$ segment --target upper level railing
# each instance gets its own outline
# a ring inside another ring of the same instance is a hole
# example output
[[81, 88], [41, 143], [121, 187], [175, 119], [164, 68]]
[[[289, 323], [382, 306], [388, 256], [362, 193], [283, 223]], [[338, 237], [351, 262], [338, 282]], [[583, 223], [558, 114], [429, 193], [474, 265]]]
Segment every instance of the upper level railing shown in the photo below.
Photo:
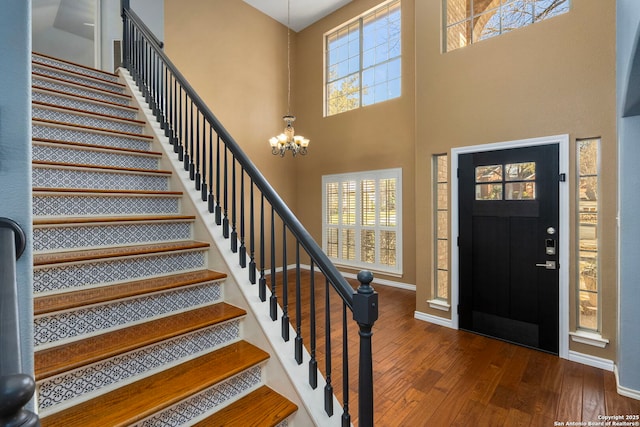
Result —
[[18, 301], [16, 275], [16, 263], [25, 249], [26, 239], [23, 231], [17, 223], [7, 218], [0, 218], [0, 426], [12, 426], [31, 427], [40, 425], [38, 416], [22, 408], [30, 401], [35, 390], [35, 383], [32, 377], [22, 373], [20, 335], [18, 319]]
[[[288, 343], [291, 325], [295, 332], [293, 355], [298, 364], [303, 364], [303, 341], [309, 352], [309, 385], [316, 389], [318, 366], [326, 378], [324, 410], [332, 417], [334, 391], [332, 362], [341, 361], [343, 414], [342, 425], [349, 425], [351, 421], [349, 405], [348, 311], [352, 312], [359, 329], [358, 386], [358, 423], [362, 426], [373, 426], [373, 385], [371, 343], [372, 327], [378, 316], [378, 296], [370, 284], [374, 276], [368, 271], [359, 272], [360, 286], [355, 291], [332, 263], [284, 202], [165, 54], [162, 45], [129, 6], [129, 0], [122, 0], [123, 36], [123, 66], [128, 69], [172, 145], [175, 152], [212, 214], [224, 237], [229, 239], [231, 251], [239, 255], [239, 265], [247, 270], [247, 281], [256, 284], [260, 300], [266, 303], [268, 287], [270, 318], [276, 322], [281, 307], [281, 336]], [[338, 340], [332, 332], [331, 305], [336, 305], [336, 292], [342, 307], [341, 350], [332, 350], [332, 341]], [[308, 260], [308, 278], [303, 286], [302, 259]], [[289, 306], [289, 294], [295, 300], [293, 313]], [[321, 292], [324, 286], [324, 298], [316, 298], [316, 292]], [[317, 341], [324, 341], [324, 349], [317, 347]], [[303, 297], [305, 304], [303, 316]]]

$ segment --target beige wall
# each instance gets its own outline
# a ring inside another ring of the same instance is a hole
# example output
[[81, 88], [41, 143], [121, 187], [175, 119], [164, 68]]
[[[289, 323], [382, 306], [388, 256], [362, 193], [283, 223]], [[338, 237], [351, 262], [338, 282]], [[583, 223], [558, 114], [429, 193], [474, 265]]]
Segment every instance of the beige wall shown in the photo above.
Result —
[[[430, 163], [432, 154], [449, 152], [450, 148], [569, 133], [571, 144], [570, 189], [575, 188], [575, 138], [602, 137], [602, 186], [601, 275], [603, 282], [603, 335], [612, 341], [605, 350], [571, 344], [570, 349], [615, 359], [616, 317], [616, 173], [615, 81], [615, 2], [595, 0], [573, 1], [571, 12], [446, 54], [441, 54], [441, 1], [433, 0], [416, 2], [416, 63], [417, 73], [416, 112], [417, 135], [416, 144], [416, 205], [416, 233], [418, 242], [430, 242], [432, 238]], [[436, 315], [442, 314], [430, 309], [426, 302], [431, 296], [431, 244], [416, 246], [417, 270], [417, 310]], [[570, 271], [571, 330], [575, 329], [575, 268], [571, 264]], [[571, 189], [571, 260], [575, 253], [575, 194]]]
[[165, 51], [174, 63], [233, 137], [285, 200], [295, 206], [295, 188], [293, 162], [290, 158], [282, 159], [271, 155], [268, 140], [271, 136], [281, 133], [284, 126], [283, 116], [287, 107], [287, 34], [286, 27], [241, 1], [217, 0], [165, 0]]
[[402, 21], [402, 96], [396, 99], [327, 117], [323, 113], [323, 47], [323, 34], [379, 4], [381, 0], [356, 0], [324, 19], [300, 32], [297, 39], [295, 101], [300, 130], [311, 139], [310, 154], [297, 165], [297, 209], [302, 221], [317, 241], [322, 242], [321, 204], [322, 198], [321, 179], [322, 175], [402, 167], [403, 193], [403, 275], [399, 278], [376, 273], [375, 277], [386, 278], [412, 284], [416, 284], [415, 248], [416, 244], [415, 233], [414, 175], [415, 171], [414, 150], [415, 133], [414, 104], [415, 83], [414, 64], [414, 0], [403, 0], [401, 7]]
[[[568, 133], [571, 143], [569, 186], [575, 187], [575, 140], [581, 138], [602, 137], [602, 229], [600, 235], [603, 318], [603, 336], [612, 341], [604, 350], [572, 343], [570, 349], [615, 360], [616, 334], [616, 187], [615, 70], [615, 2], [596, 0], [573, 1], [570, 13], [449, 53], [441, 54], [441, 0], [402, 0], [403, 62], [402, 97], [330, 117], [323, 117], [323, 34], [380, 3], [380, 0], [356, 0], [297, 34], [292, 33], [293, 84], [291, 113], [297, 116], [296, 131], [311, 139], [309, 156], [281, 159], [268, 154], [267, 138], [281, 131], [281, 117], [286, 111], [286, 28], [242, 2], [223, 0], [165, 0], [166, 51], [237, 140], [282, 195], [319, 243], [321, 239], [321, 175], [398, 167], [403, 169], [403, 277], [377, 276], [416, 285], [416, 311], [442, 316], [444, 312], [430, 309], [426, 301], [431, 298], [432, 276], [431, 156], [458, 147]], [[570, 267], [571, 330], [575, 329], [575, 266]], [[571, 190], [571, 260], [575, 251], [575, 196]]]

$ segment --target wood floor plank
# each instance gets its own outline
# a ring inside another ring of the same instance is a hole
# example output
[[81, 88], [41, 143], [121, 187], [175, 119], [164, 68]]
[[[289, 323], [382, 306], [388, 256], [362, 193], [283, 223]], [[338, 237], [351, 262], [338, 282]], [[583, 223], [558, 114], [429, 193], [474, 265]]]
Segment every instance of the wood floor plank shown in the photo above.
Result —
[[[497, 340], [432, 324], [414, 319], [416, 292], [373, 284], [379, 295], [379, 318], [373, 329], [375, 426], [445, 426], [461, 422], [464, 411], [481, 405], [485, 408], [479, 416], [477, 410], [473, 409], [475, 419], [467, 421], [469, 426], [510, 426], [509, 422], [532, 426], [553, 426], [554, 421], [579, 421], [585, 412], [594, 412], [584, 397], [586, 380], [575, 368], [583, 365], [561, 359], [556, 356]], [[604, 386], [593, 384], [588, 399], [605, 399], [605, 414], [640, 413], [640, 401], [617, 395], [614, 375], [610, 372], [600, 371], [604, 378]], [[352, 423], [357, 426], [357, 352], [352, 350], [349, 356], [351, 373], [350, 384], [350, 410]], [[309, 344], [309, 293], [305, 291], [309, 282], [309, 274], [303, 271], [301, 287], [303, 291], [302, 327], [305, 346]], [[333, 342], [333, 386], [341, 402], [341, 350], [338, 342]], [[319, 273], [315, 279], [318, 308], [318, 333], [324, 333], [324, 280]], [[331, 301], [332, 321], [331, 329], [340, 337], [342, 306], [334, 294]], [[422, 405], [412, 404], [402, 396], [403, 386], [406, 393], [423, 392]], [[295, 273], [289, 272], [290, 301], [295, 301]], [[358, 343], [357, 328], [350, 326], [350, 342]], [[324, 346], [318, 345], [318, 360], [324, 360]], [[480, 359], [480, 364], [473, 365], [473, 358]], [[357, 281], [350, 280], [352, 286], [357, 287]], [[324, 373], [324, 364], [318, 365]]]
[[100, 396], [99, 402], [91, 400], [43, 418], [41, 420], [42, 427], [102, 427], [106, 426], [117, 427], [128, 425], [141, 420], [160, 410], [178, 402], [194, 393], [199, 392], [244, 370], [267, 359], [268, 353], [242, 340], [205, 355]]

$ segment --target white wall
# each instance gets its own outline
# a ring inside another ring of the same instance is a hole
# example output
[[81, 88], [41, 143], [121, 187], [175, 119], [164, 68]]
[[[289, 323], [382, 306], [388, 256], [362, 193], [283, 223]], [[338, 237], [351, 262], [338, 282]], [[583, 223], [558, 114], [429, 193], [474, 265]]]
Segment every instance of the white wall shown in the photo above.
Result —
[[[114, 72], [113, 49], [113, 40], [121, 40], [122, 36], [122, 19], [120, 15], [120, 0], [101, 0], [101, 68], [106, 71]], [[164, 0], [130, 0], [130, 4], [135, 13], [140, 17], [156, 36], [159, 40], [164, 41]]]
[[[7, 217], [19, 223], [27, 236], [27, 247], [32, 248], [31, 165], [31, 32], [31, 0], [3, 0], [0, 16], [0, 82], [0, 182], [2, 186], [0, 201], [0, 217]], [[22, 368], [25, 373], [33, 373], [32, 286], [33, 276], [33, 258], [30, 250], [26, 250], [17, 263], [17, 275], [20, 321], [21, 342], [24, 343], [22, 350]], [[2, 348], [0, 351], [13, 351]]]
[[639, 42], [640, 4], [637, 0], [617, 0], [617, 85], [619, 164], [619, 315], [618, 364], [619, 385], [636, 396], [640, 396], [640, 333], [640, 311], [637, 306], [640, 299], [640, 276], [638, 272], [638, 261], [640, 257], [640, 222], [638, 218], [640, 211], [640, 129], [640, 116], [622, 118], [627, 93], [630, 87], [640, 87], [640, 75], [630, 75], [630, 67], [636, 55], [636, 47]]

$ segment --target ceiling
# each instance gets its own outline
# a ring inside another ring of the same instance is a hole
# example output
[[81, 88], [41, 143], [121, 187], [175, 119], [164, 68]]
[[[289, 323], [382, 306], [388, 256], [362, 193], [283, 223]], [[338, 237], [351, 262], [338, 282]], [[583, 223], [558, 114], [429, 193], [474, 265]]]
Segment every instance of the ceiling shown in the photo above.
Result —
[[336, 10], [351, 2], [353, 0], [242, 0], [250, 5], [285, 25], [287, 25], [287, 1], [290, 1], [290, 23], [289, 27], [294, 31], [298, 32]]

